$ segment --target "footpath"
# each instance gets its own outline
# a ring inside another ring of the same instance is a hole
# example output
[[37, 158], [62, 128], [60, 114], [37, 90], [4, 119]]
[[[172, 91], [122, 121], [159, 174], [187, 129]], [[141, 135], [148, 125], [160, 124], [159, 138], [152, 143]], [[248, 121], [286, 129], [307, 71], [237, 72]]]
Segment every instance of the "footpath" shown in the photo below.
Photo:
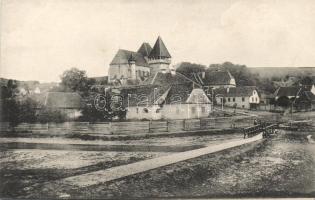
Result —
[[172, 164], [183, 161], [209, 154], [221, 151], [227, 149], [239, 146], [253, 142], [263, 139], [262, 134], [259, 134], [250, 138], [230, 141], [215, 145], [208, 146], [203, 148], [183, 152], [146, 160], [138, 162], [97, 171], [80, 175], [70, 177], [63, 179], [57, 181], [57, 184], [64, 184], [71, 185], [79, 187], [85, 187], [103, 183], [126, 177], [132, 175]]

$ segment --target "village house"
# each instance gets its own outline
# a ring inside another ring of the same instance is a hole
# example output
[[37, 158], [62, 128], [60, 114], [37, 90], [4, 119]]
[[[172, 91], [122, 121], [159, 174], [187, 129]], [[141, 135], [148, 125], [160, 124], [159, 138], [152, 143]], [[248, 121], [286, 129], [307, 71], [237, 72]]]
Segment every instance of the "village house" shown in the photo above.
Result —
[[256, 87], [254, 86], [243, 86], [241, 87], [221, 88], [219, 88], [214, 91], [215, 97], [215, 99], [218, 105], [222, 104], [222, 100], [224, 106], [241, 108], [248, 109], [257, 109], [260, 103], [260, 97]]
[[301, 111], [303, 110], [306, 111], [314, 110], [315, 108], [315, 85], [307, 85], [299, 87], [299, 89], [293, 101], [293, 105], [296, 110]]
[[72, 92], [48, 92], [44, 98], [44, 102], [42, 108], [59, 111], [66, 116], [67, 119], [72, 120], [73, 120], [81, 116], [81, 112], [80, 110], [82, 107], [82, 102], [81, 97], [78, 93]]
[[142, 81], [151, 75], [161, 70], [168, 70], [169, 66], [171, 62], [171, 56], [161, 38], [159, 36], [153, 48], [147, 43], [143, 43], [137, 52], [127, 50], [119, 49], [110, 64], [108, 75], [109, 82], [119, 83], [121, 85], [126, 85], [129, 81], [133, 82]]
[[265, 111], [269, 110], [269, 111], [273, 109], [274, 107], [273, 102], [274, 104], [274, 98], [275, 100], [274, 94], [273, 94], [269, 92], [264, 91], [260, 91], [260, 99], [259, 110], [265, 110]]
[[161, 71], [152, 76], [148, 79], [142, 85], [130, 87], [121, 88], [121, 94], [124, 100], [124, 104], [127, 109], [127, 119], [146, 119], [150, 120], [167, 119], [184, 119], [208, 117], [212, 110], [211, 102], [202, 89], [200, 85], [180, 74], [173, 71], [169, 72]]
[[213, 70], [206, 72], [204, 77], [202, 77], [202, 81], [204, 86], [204, 88], [208, 89], [211, 88], [215, 89], [220, 88], [231, 88], [236, 87], [236, 83], [235, 79], [231, 74], [229, 71], [223, 70]]
[[280, 87], [274, 92], [274, 96], [276, 101], [280, 98], [283, 97], [287, 97], [289, 99], [293, 99], [299, 96], [297, 96], [297, 95], [300, 89], [300, 87], [297, 87], [292, 86], [288, 87]]

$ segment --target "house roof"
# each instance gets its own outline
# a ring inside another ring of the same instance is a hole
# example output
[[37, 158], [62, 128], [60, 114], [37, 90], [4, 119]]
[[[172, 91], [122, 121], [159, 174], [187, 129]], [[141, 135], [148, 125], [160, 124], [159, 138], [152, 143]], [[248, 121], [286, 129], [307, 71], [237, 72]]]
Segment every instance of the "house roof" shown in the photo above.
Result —
[[137, 52], [141, 54], [146, 57], [148, 57], [152, 49], [152, 48], [149, 43], [145, 43], [145, 41], [138, 50]]
[[122, 49], [119, 49], [118, 51], [111, 62], [110, 65], [128, 64], [131, 61], [135, 61], [135, 64], [138, 66], [143, 66], [148, 67], [148, 64], [144, 57], [141, 53], [131, 51]]
[[[186, 75], [182, 74], [183, 75], [189, 79], [190, 79], [195, 82], [199, 84], [200, 85], [204, 85], [204, 83], [203, 79], [201, 75], [202, 72], [198, 72], [200, 73], [194, 73], [184, 74]], [[179, 73], [181, 72], [176, 72]]]
[[229, 85], [232, 78], [233, 80], [234, 78], [230, 73], [229, 71], [207, 71], [205, 77], [205, 79], [203, 81], [205, 85]]
[[46, 107], [57, 108], [72, 108], [77, 109], [81, 108], [81, 97], [78, 93], [72, 92], [48, 92], [46, 96], [46, 98], [44, 104]]
[[177, 72], [174, 74], [173, 74], [170, 72], [158, 72], [154, 74], [153, 74], [143, 81], [142, 84], [143, 85], [151, 84], [152, 85], [167, 85], [165, 86], [180, 84], [190, 83], [194, 83], [196, 87], [197, 86], [201, 86], [201, 85], [183, 75]]
[[299, 91], [302, 88], [298, 87], [279, 87], [275, 92], [275, 96], [296, 96]]
[[172, 85], [169, 91], [165, 100], [167, 104], [171, 104], [172, 102], [181, 103], [186, 103], [186, 102], [189, 97], [189, 96], [194, 88], [193, 83], [184, 83], [186, 84], [182, 84]]
[[153, 58], [157, 59], [164, 58], [171, 58], [171, 56], [166, 47], [160, 36], [159, 36], [154, 46], [149, 55], [149, 58]]
[[186, 103], [190, 95], [194, 89], [194, 85], [191, 81], [190, 83], [178, 84], [173, 85], [169, 86], [151, 85], [144, 85], [136, 87], [130, 87], [122, 88], [120, 94], [123, 98], [123, 103], [126, 107], [128, 106], [150, 106], [154, 104], [161, 104], [163, 103], [168, 104], [177, 103], [182, 103], [182, 104]]
[[122, 87], [120, 91], [120, 94], [123, 98], [123, 104], [126, 106], [136, 106], [151, 105], [155, 103], [163, 94], [169, 90], [169, 87], [165, 86], [151, 85], [137, 85], [139, 86], [131, 87]]
[[315, 95], [310, 91], [304, 91], [304, 94], [307, 99], [311, 101], [315, 101]]
[[315, 103], [315, 95], [310, 91], [303, 91], [298, 93], [299, 97], [300, 98], [296, 98], [294, 99], [294, 103], [297, 104], [308, 102], [313, 103], [311, 104]]
[[219, 88], [215, 90], [214, 89], [215, 95], [219, 95], [218, 94], [225, 96], [223, 97], [242, 97], [251, 96], [254, 90], [257, 90], [256, 86], [244, 86], [240, 87], [233, 87], [228, 89], [226, 88]]

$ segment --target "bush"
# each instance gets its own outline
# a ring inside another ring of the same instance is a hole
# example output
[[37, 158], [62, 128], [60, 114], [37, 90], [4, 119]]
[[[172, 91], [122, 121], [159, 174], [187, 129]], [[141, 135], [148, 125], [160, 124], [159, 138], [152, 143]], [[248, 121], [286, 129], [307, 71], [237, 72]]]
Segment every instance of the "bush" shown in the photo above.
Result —
[[38, 116], [37, 115], [37, 120], [41, 123], [46, 123], [50, 122], [61, 123], [66, 121], [66, 114], [61, 112], [62, 111], [51, 109], [47, 109], [47, 108], [43, 110], [42, 110]]

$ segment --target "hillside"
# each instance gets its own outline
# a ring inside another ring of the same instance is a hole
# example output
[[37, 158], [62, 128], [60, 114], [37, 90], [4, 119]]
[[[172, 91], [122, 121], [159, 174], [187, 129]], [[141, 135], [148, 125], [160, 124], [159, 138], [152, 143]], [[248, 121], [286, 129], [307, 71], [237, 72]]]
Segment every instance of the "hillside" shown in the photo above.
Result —
[[250, 72], [259, 74], [262, 77], [285, 76], [287, 75], [292, 76], [298, 76], [302, 75], [309, 76], [315, 76], [315, 67], [250, 67], [248, 68]]

